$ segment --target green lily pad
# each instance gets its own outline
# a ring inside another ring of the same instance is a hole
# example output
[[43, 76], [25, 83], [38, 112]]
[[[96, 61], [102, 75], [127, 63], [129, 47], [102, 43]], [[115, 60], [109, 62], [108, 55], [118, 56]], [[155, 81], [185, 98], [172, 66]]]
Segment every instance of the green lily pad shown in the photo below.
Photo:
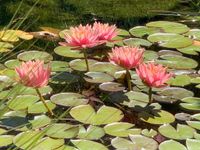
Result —
[[108, 134], [113, 136], [122, 137], [127, 137], [131, 134], [132, 135], [139, 134], [141, 133], [141, 129], [137, 128], [131, 128], [134, 127], [134, 124], [127, 123], [123, 122], [116, 122], [114, 123], [109, 124], [105, 126], [104, 125], [104, 129], [107, 135]]
[[198, 84], [200, 84], [200, 77], [195, 77], [197, 78], [192, 78], [191, 81], [191, 83]]
[[64, 145], [55, 150], [79, 150], [74, 147], [66, 145]]
[[8, 131], [2, 128], [0, 128], [0, 135], [6, 133]]
[[76, 50], [72, 50], [71, 47], [63, 46], [58, 46], [60, 47], [56, 47], [54, 50], [55, 53], [61, 56], [72, 58], [84, 58], [84, 54], [82, 53], [80, 52], [82, 51]]
[[0, 37], [2, 41], [9, 42], [18, 42], [19, 40], [19, 38], [16, 32], [16, 30], [5, 30], [7, 31], [3, 30], [5, 31], [0, 31]]
[[156, 62], [164, 65], [170, 68], [177, 69], [192, 69], [197, 67], [198, 65], [198, 63], [194, 60], [190, 58], [185, 57], [176, 55], [164, 55], [159, 57], [162, 59], [156, 60]]
[[200, 140], [192, 139], [187, 139], [186, 141], [187, 149], [190, 150], [195, 150], [199, 149], [200, 145]]
[[97, 62], [90, 67], [90, 71], [95, 72], [104, 72], [113, 76], [115, 73], [115, 72], [125, 70], [121, 67], [119, 67], [119, 66], [109, 62]]
[[157, 131], [156, 131], [153, 129], [147, 130], [149, 129], [143, 129], [141, 133], [145, 136], [153, 138], [153, 137], [157, 135]]
[[[20, 91], [19, 90], [20, 95], [38, 95], [35, 89], [31, 87], [27, 87], [22, 85], [19, 85], [22, 87], [19, 87]], [[52, 92], [52, 88], [49, 86], [45, 86], [40, 88], [39, 89], [40, 92], [43, 96], [49, 94]]]
[[196, 97], [187, 97], [182, 99], [181, 98], [182, 103], [180, 103], [181, 108], [192, 111], [200, 111], [200, 98]]
[[185, 146], [178, 142], [173, 140], [169, 140], [162, 142], [159, 146], [159, 150], [171, 150], [173, 148], [175, 150], [187, 150]]
[[5, 66], [9, 68], [10, 69], [14, 69], [22, 64], [21, 63], [18, 59], [11, 59], [13, 60], [9, 60], [5, 62]]
[[26, 51], [22, 53], [20, 53], [17, 57], [18, 59], [22, 61], [37, 60], [37, 59], [42, 60], [47, 63], [48, 62], [52, 61], [53, 59], [52, 55], [49, 54], [49, 53], [41, 51]]
[[68, 72], [60, 72], [62, 73], [57, 73], [52, 76], [50, 80], [51, 83], [56, 84], [62, 84], [60, 85], [65, 84], [69, 84], [73, 83], [78, 82], [78, 81], [80, 78], [79, 76]]
[[158, 143], [154, 140], [150, 138], [140, 135], [131, 135], [129, 136], [131, 140], [131, 141], [124, 138], [117, 137], [113, 139], [112, 139], [111, 143], [113, 147], [120, 150], [120, 149], [135, 150], [157, 150], [158, 146]]
[[0, 135], [0, 147], [1, 147], [7, 146], [13, 143], [13, 136], [11, 135]]
[[74, 106], [83, 105], [88, 103], [88, 99], [84, 98], [86, 97], [82, 95], [77, 93], [73, 93], [67, 92], [69, 93], [62, 93], [56, 94], [52, 96], [50, 97], [52, 98], [50, 98], [52, 102], [58, 105], [65, 106]]
[[13, 110], [21, 110], [25, 109], [30, 106], [32, 105], [39, 100], [39, 97], [38, 96], [30, 95], [22, 95], [18, 96], [10, 101], [8, 104], [8, 107]]
[[30, 150], [40, 150], [38, 149], [47, 150], [52, 150], [58, 148], [63, 145], [64, 145], [64, 140], [62, 139], [55, 139], [47, 137], [46, 137], [42, 139], [37, 142], [39, 143]]
[[78, 136], [78, 138], [92, 140], [97, 140], [104, 136], [105, 134], [104, 130], [103, 129], [103, 128], [96, 126], [94, 126], [90, 125], [86, 130], [84, 126], [80, 126]]
[[80, 150], [88, 150], [92, 148], [92, 150], [107, 150], [109, 149], [105, 146], [97, 142], [86, 140], [71, 140], [72, 143]]
[[185, 35], [190, 37], [191, 38], [196, 40], [200, 40], [200, 29], [192, 29], [185, 34]]
[[70, 110], [70, 115], [75, 119], [78, 121], [86, 124], [97, 125], [107, 124], [119, 121], [123, 118], [124, 115], [123, 115], [122, 111], [116, 108], [112, 107], [104, 106], [104, 105], [98, 109], [97, 113], [91, 105], [80, 105], [75, 107]]
[[146, 50], [144, 52], [144, 60], [146, 61], [150, 61], [158, 58], [158, 53], [154, 51]]
[[177, 124], [177, 129], [176, 129], [172, 126], [169, 124], [165, 124], [161, 126], [158, 129], [161, 134], [166, 137], [172, 139], [180, 140], [184, 140], [188, 138], [192, 138], [193, 136], [193, 134], [195, 131], [196, 130], [191, 127], [186, 125], [181, 124]]
[[190, 84], [191, 82], [191, 78], [187, 75], [181, 75], [177, 76], [175, 78], [171, 78], [167, 83], [174, 86], [182, 86], [183, 87]]
[[149, 113], [144, 111], [144, 112], [139, 113], [139, 119], [145, 122], [152, 124], [162, 124], [171, 123], [175, 121], [175, 119], [174, 115], [173, 115], [170, 113], [166, 111], [162, 110], [153, 110]]
[[172, 97], [172, 98], [180, 100], [186, 97], [191, 97], [195, 94], [191, 91], [187, 90], [183, 88], [175, 87], [167, 87], [165, 88], [159, 92], [157, 92], [161, 95]]
[[126, 39], [122, 41], [126, 44], [124, 45], [133, 46], [144, 46], [149, 47], [153, 44], [152, 43], [144, 39], [136, 38], [128, 38], [130, 39]]
[[182, 56], [182, 53], [172, 50], [161, 50], [159, 51], [158, 52], [159, 57], [160, 56], [165, 55], [177, 55]]
[[54, 138], [64, 138], [62, 139], [66, 138], [65, 139], [76, 137], [79, 131], [79, 127], [78, 126], [62, 123], [54, 123], [56, 124], [51, 124], [48, 128], [46, 134], [48, 136]]
[[189, 126], [198, 130], [200, 130], [200, 121], [186, 121], [186, 122]]
[[154, 33], [159, 32], [159, 30], [155, 28], [149, 28], [145, 26], [137, 26], [132, 28], [128, 31], [132, 34], [130, 35], [132, 35], [136, 37], [142, 37], [146, 35], [149, 35]]
[[12, 44], [5, 42], [0, 42], [0, 53], [11, 51], [9, 50], [12, 49], [14, 46]]
[[[86, 71], [87, 70], [86, 63], [84, 59], [76, 59], [71, 61], [70, 61], [69, 65], [73, 70], [82, 71]], [[97, 62], [96, 60], [88, 59], [89, 69], [90, 67], [91, 66]]]
[[198, 55], [198, 52], [200, 52], [200, 46], [194, 45], [190, 45], [190, 46], [178, 49], [176, 49], [182, 53], [192, 55]]
[[100, 84], [99, 87], [102, 91], [113, 92], [117, 92], [122, 91], [126, 88], [121, 84], [116, 82], [107, 82]]
[[148, 27], [162, 28], [160, 29], [164, 31], [164, 32], [173, 33], [177, 33], [179, 34], [188, 32], [190, 29], [188, 26], [180, 23], [165, 21], [153, 21], [155, 22], [150, 22], [145, 25]]
[[39, 116], [35, 116], [33, 120], [29, 120], [29, 121], [31, 124], [32, 129], [38, 129], [43, 127], [51, 123], [51, 119], [45, 115], [41, 115]]
[[114, 79], [112, 76], [102, 72], [88, 72], [84, 74], [87, 76], [83, 78], [85, 79], [85, 80], [90, 83], [101, 83], [113, 81]]
[[[35, 114], [48, 112], [48, 111], [42, 102], [42, 101], [35, 103], [29, 106], [28, 109], [28, 113]], [[57, 106], [51, 102], [52, 101], [47, 100], [45, 101], [49, 109], [52, 110]]]
[[152, 34], [148, 36], [148, 40], [153, 43], [155, 42], [159, 44], [159, 46], [169, 48], [182, 48], [192, 45], [192, 40], [187, 37], [185, 37], [182, 35], [177, 34], [173, 33], [155, 33], [153, 34]]
[[42, 138], [44, 135], [44, 133], [39, 131], [25, 131], [27, 132], [22, 132], [15, 136], [13, 140], [13, 143], [18, 147], [22, 149], [26, 149], [31, 147], [29, 146], [36, 146], [38, 144], [38, 140]]
[[51, 64], [51, 71], [54, 72], [70, 71], [72, 70], [69, 68], [69, 64], [67, 62], [63, 61], [53, 61], [49, 64]]

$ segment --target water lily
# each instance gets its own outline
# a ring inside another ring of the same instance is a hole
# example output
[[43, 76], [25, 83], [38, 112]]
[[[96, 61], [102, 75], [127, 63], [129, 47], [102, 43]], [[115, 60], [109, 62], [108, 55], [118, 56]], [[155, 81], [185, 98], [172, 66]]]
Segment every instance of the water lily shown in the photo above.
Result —
[[126, 74], [128, 85], [128, 89], [130, 90], [132, 89], [131, 84], [131, 79], [129, 70], [138, 66], [143, 61], [143, 57], [144, 49], [142, 48], [136, 47], [124, 46], [122, 47], [116, 47], [112, 49], [112, 53], [109, 53], [109, 58], [110, 62], [114, 63], [126, 69]]
[[47, 105], [38, 88], [40, 88], [45, 86], [49, 83], [48, 82], [50, 75], [51, 71], [49, 65], [46, 67], [45, 68], [44, 61], [37, 60], [35, 61], [22, 62], [22, 64], [18, 67], [15, 68], [15, 70], [19, 77], [19, 82], [28, 87], [32, 87], [36, 89], [36, 91], [44, 105], [47, 109], [52, 116], [53, 114], [53, 112], [49, 109]]
[[93, 29], [95, 33], [96, 31], [98, 35], [98, 38], [101, 42], [101, 40], [106, 42], [107, 41], [112, 41], [113, 38], [117, 36], [117, 27], [114, 25], [109, 25], [108, 23], [104, 24], [99, 22], [95, 22], [93, 25]]
[[143, 83], [149, 87], [149, 99], [151, 104], [152, 98], [152, 87], [157, 87], [155, 88], [163, 87], [167, 85], [166, 82], [172, 77], [172, 73], [168, 73], [167, 71], [167, 67], [163, 67], [161, 64], [157, 64], [150, 62], [152, 63], [144, 64], [146, 63], [140, 64], [138, 68], [136, 68], [136, 72], [143, 82]]

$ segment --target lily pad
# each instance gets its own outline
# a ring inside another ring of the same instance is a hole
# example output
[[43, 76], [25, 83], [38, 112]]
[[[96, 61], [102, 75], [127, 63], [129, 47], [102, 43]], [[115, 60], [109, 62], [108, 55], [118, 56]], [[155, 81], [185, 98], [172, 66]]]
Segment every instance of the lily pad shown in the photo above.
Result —
[[[28, 109], [28, 113], [35, 114], [48, 112], [48, 111], [42, 102], [41, 101], [36, 103], [35, 103], [29, 106]], [[47, 100], [45, 101], [49, 109], [52, 110], [57, 106], [51, 102], [52, 101]]]
[[192, 111], [200, 111], [200, 98], [196, 97], [187, 97], [182, 99], [181, 98], [182, 103], [180, 103], [181, 108]]
[[90, 125], [86, 130], [84, 126], [80, 126], [78, 136], [78, 138], [92, 140], [97, 140], [104, 136], [105, 134], [104, 129], [100, 127], [96, 126], [94, 126]]
[[137, 26], [132, 28], [128, 31], [132, 34], [130, 35], [132, 35], [136, 37], [142, 37], [146, 35], [149, 35], [154, 33], [159, 32], [159, 30], [155, 28], [149, 28], [145, 26]]
[[147, 130], [149, 129], [143, 129], [141, 133], [145, 136], [153, 138], [153, 137], [157, 135], [157, 131], [156, 131], [153, 129]]
[[123, 118], [124, 115], [123, 115], [122, 111], [116, 108], [112, 107], [104, 106], [104, 105], [98, 109], [97, 113], [91, 105], [80, 105], [75, 107], [70, 110], [70, 115], [75, 119], [80, 122], [87, 124], [96, 125], [100, 125], [107, 124], [119, 121]]
[[82, 51], [76, 50], [72, 50], [71, 47], [64, 46], [60, 46], [54, 49], [54, 51], [55, 53], [61, 56], [72, 58], [84, 58], [84, 54], [82, 53], [80, 52]]
[[193, 136], [193, 134], [195, 131], [196, 130], [191, 127], [186, 125], [181, 124], [177, 124], [177, 129], [176, 129], [172, 126], [169, 124], [165, 124], [161, 126], [158, 129], [161, 134], [166, 137], [172, 139], [180, 140], [184, 140], [188, 138], [192, 138]]
[[[73, 70], [82, 71], [86, 71], [87, 70], [86, 63], [84, 59], [76, 59], [71, 61], [70, 61], [69, 65]], [[89, 67], [96, 63], [97, 61], [96, 60], [88, 59], [88, 61]]]
[[73, 93], [67, 92], [69, 93], [62, 93], [56, 94], [52, 96], [50, 97], [52, 98], [50, 98], [52, 102], [58, 105], [70, 107], [68, 106], [74, 106], [83, 105], [88, 103], [88, 99], [84, 98], [86, 97], [82, 95], [77, 93]]
[[187, 139], [186, 141], [187, 149], [190, 150], [195, 150], [199, 149], [200, 145], [200, 140], [192, 139]]
[[122, 91], [126, 88], [121, 84], [116, 82], [107, 82], [100, 84], [99, 87], [102, 91], [113, 92], [117, 92]]
[[13, 143], [13, 136], [11, 135], [0, 135], [0, 147], [1, 147], [7, 146]]
[[112, 76], [102, 72], [88, 72], [84, 74], [87, 76], [83, 78], [85, 79], [85, 80], [90, 83], [101, 83], [113, 81], [114, 79]]
[[174, 22], [166, 21], [153, 21], [155, 22], [150, 22], [145, 25], [148, 27], [152, 27], [159, 28], [165, 32], [172, 33], [177, 33], [179, 34], [188, 32], [190, 29], [188, 26], [183, 24]]
[[111, 142], [112, 146], [116, 148], [117, 149], [125, 149], [129, 150], [127, 149], [134, 150], [157, 150], [158, 146], [158, 143], [154, 140], [150, 138], [140, 135], [131, 135], [129, 136], [131, 140], [131, 141], [124, 138], [117, 137], [113, 139], [112, 140]]
[[186, 33], [185, 34], [185, 35], [190, 37], [191, 38], [196, 40], [200, 40], [200, 29], [192, 29]]
[[72, 143], [80, 150], [88, 150], [92, 148], [92, 150], [108, 150], [108, 148], [102, 144], [101, 144], [97, 142], [86, 140], [71, 140]]
[[149, 113], [144, 111], [144, 112], [139, 113], [139, 119], [145, 122], [152, 124], [162, 124], [171, 123], [175, 121], [175, 119], [174, 115], [173, 115], [170, 113], [166, 111], [162, 110], [153, 110]]
[[157, 60], [156, 61], [156, 62], [164, 65], [170, 68], [177, 69], [192, 69], [197, 67], [198, 65], [198, 63], [194, 60], [190, 58], [185, 57], [176, 55], [164, 55], [159, 57], [162, 58]]
[[182, 144], [176, 141], [172, 140], [168, 140], [163, 142], [159, 145], [159, 150], [171, 150], [173, 148], [175, 150], [187, 150], [185, 146]]
[[77, 75], [67, 72], [60, 72], [62, 73], [57, 73], [52, 76], [50, 80], [51, 83], [56, 84], [62, 84], [60, 85], [65, 84], [69, 84], [73, 83], [78, 82], [78, 79], [81, 78]]
[[152, 43], [144, 39], [136, 38], [128, 38], [130, 39], [125, 39], [123, 42], [126, 44], [124, 45], [133, 46], [144, 46], [149, 47], [153, 44]]
[[54, 123], [56, 124], [51, 124], [48, 128], [46, 134], [48, 136], [54, 138], [62, 138], [69, 139], [74, 137], [77, 136], [77, 135], [79, 131], [79, 127], [78, 126], [62, 123]]
[[25, 109], [32, 105], [39, 100], [39, 97], [38, 96], [30, 95], [20, 95], [22, 96], [18, 96], [10, 101], [8, 104], [8, 107], [13, 110], [20, 110]]
[[17, 57], [18, 59], [22, 61], [37, 60], [37, 59], [42, 60], [47, 63], [48, 62], [52, 61], [53, 59], [52, 55], [49, 54], [49, 53], [41, 51], [26, 51], [22, 53], [20, 53]]
[[175, 78], [171, 78], [167, 83], [174, 86], [182, 86], [183, 87], [190, 84], [191, 82], [191, 78], [187, 75], [181, 75], [177, 76]]
[[198, 52], [200, 52], [200, 46], [194, 45], [190, 45], [190, 46], [178, 49], [177, 50], [185, 54], [194, 55], [198, 55]]
[[11, 59], [13, 60], [9, 60], [5, 62], [5, 66], [9, 68], [10, 69], [14, 69], [22, 64], [21, 63], [18, 59]]
[[69, 68], [69, 64], [67, 62], [63, 61], [52, 61], [51, 64], [51, 71], [54, 72], [70, 71], [72, 70]]
[[141, 129], [137, 128], [131, 128], [134, 127], [134, 124], [127, 123], [123, 122], [114, 122], [116, 123], [112, 123], [105, 126], [104, 129], [107, 135], [108, 134], [113, 136], [122, 137], [127, 137], [131, 134], [132, 135], [139, 134], [141, 133]]
[[35, 116], [33, 120], [29, 120], [29, 121], [31, 124], [32, 129], [38, 129], [43, 127], [51, 123], [51, 119], [45, 115], [41, 115], [39, 116]]
[[185, 37], [182, 35], [177, 34], [173, 33], [155, 33], [153, 34], [152, 34], [148, 36], [148, 40], [153, 43], [155, 42], [159, 44], [159, 46], [169, 48], [182, 48], [192, 45], [192, 40], [187, 37]]

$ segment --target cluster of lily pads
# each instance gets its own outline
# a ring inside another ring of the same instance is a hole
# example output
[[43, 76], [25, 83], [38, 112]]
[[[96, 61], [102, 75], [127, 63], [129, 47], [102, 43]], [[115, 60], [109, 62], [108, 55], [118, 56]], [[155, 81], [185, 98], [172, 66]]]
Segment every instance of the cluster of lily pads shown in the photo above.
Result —
[[[128, 31], [122, 29], [118, 29], [118, 36], [111, 41], [104, 44], [87, 50], [88, 65], [90, 69], [87, 73], [87, 66], [84, 59], [84, 53], [69, 46], [59, 46], [49, 53], [44, 51], [32, 50], [25, 51], [17, 55], [16, 59], [9, 60], [0, 64], [0, 147], [5, 149], [48, 150], [110, 150], [114, 149], [121, 150], [169, 150], [173, 149], [180, 150], [197, 150], [200, 146], [200, 97], [199, 93], [200, 83], [199, 58], [200, 46], [200, 29], [191, 29], [187, 26], [179, 23], [164, 21], [156, 21], [148, 23], [144, 26], [133, 27]], [[168, 67], [170, 72], [173, 72], [175, 76], [168, 81], [169, 86], [161, 88], [152, 88], [154, 103], [149, 104], [148, 92], [148, 88], [132, 69], [130, 72], [133, 89], [127, 92], [125, 74], [127, 70], [108, 61], [107, 54], [115, 46], [139, 46], [145, 48], [144, 57], [145, 62], [153, 61]], [[44, 106], [37, 94], [34, 88], [24, 86], [16, 81], [16, 76], [15, 68], [25, 62], [38, 59], [50, 64], [51, 68], [51, 74], [49, 86], [38, 88], [49, 108], [54, 112], [54, 116], [48, 116], [47, 110]], [[0, 33], [0, 42], [5, 46], [0, 47], [0, 53], [10, 53], [7, 49], [13, 48], [4, 45], [12, 45], [19, 40], [11, 41], [6, 36], [11, 37], [16, 34], [7, 34], [12, 31], [8, 30]], [[22, 33], [15, 37], [29, 40], [33, 38], [31, 34], [21, 31]], [[69, 30], [62, 30], [59, 35], [64, 39]], [[13, 30], [12, 33], [18, 33]]]

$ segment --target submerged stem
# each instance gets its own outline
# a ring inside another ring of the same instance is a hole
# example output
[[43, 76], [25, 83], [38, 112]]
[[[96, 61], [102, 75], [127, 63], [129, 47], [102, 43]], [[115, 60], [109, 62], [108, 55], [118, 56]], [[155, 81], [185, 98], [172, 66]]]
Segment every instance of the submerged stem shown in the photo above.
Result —
[[87, 73], [89, 70], [89, 65], [87, 57], [87, 53], [86, 49], [83, 49], [84, 56], [87, 69]]
[[149, 94], [148, 92], [149, 96], [149, 103], [150, 105], [153, 101], [152, 96], [152, 89], [153, 88], [149, 87]]
[[128, 87], [128, 91], [131, 91], [132, 89], [131, 80], [131, 76], [129, 70], [126, 70], [126, 78]]
[[48, 111], [51, 116], [55, 115], [54, 114], [50, 108], [48, 106], [45, 101], [38, 88], [36, 88], [36, 91], [40, 99]]

